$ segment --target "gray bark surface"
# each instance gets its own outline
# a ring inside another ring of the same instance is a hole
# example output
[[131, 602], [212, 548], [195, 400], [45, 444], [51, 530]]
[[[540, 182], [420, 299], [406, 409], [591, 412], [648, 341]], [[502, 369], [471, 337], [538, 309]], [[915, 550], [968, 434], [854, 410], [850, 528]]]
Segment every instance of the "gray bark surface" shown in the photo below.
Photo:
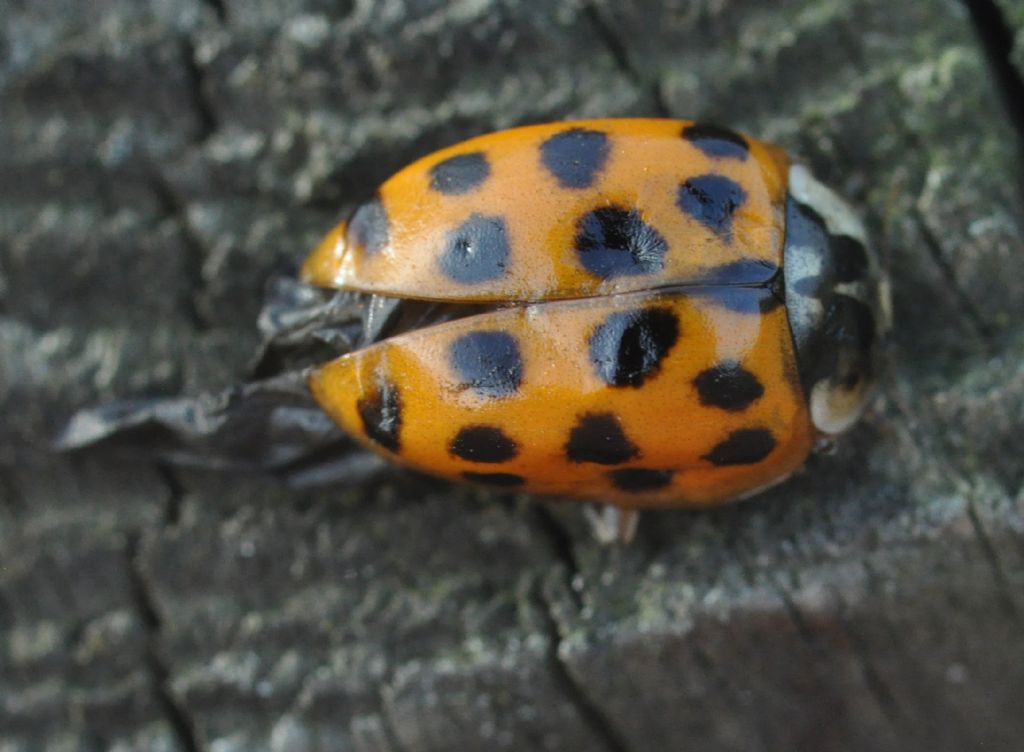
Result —
[[[0, 744], [0, 751], [80, 750], [425, 752], [431, 750], [1018, 750], [1024, 734], [1024, 197], [1018, 92], [1024, 68], [1024, 5], [1018, 0], [865, 0], [548, 2], [520, 0], [149, 0], [0, 0]], [[181, 470], [97, 452], [54, 457], [46, 444], [75, 408], [107, 400], [216, 390], [241, 381], [258, 341], [255, 324], [267, 276], [295, 264], [345, 208], [410, 159], [462, 138], [519, 123], [612, 114], [698, 117], [731, 125], [788, 147], [861, 207], [892, 271], [896, 324], [884, 391], [862, 424], [829, 456], [814, 457], [803, 474], [750, 502], [714, 511], [647, 513], [632, 547], [606, 549], [591, 541], [575, 507], [480, 493], [397, 472], [376, 484], [297, 493], [260, 478]]]

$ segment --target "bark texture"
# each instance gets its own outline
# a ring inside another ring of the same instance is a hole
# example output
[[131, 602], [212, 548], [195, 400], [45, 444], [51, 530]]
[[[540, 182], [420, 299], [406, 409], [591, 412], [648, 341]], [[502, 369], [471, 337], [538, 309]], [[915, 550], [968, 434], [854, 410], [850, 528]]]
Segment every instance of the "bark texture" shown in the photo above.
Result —
[[[1024, 184], [1021, 155], [1024, 6], [1019, 0], [783, 0], [656, 1], [426, 0], [0, 0], [0, 662], [0, 750], [314, 751], [571, 750], [1017, 750], [1024, 728]], [[53, 457], [46, 444], [74, 408], [108, 399], [215, 390], [243, 380], [257, 341], [255, 323], [267, 276], [293, 267], [342, 210], [415, 156], [480, 132], [527, 122], [608, 115], [662, 115], [719, 121], [787, 146], [863, 208], [892, 271], [897, 323], [884, 392], [860, 427], [830, 456], [813, 458], [805, 474], [749, 503], [711, 512], [647, 514], [630, 549], [604, 549], [591, 542], [574, 508], [481, 494], [396, 472], [377, 484], [299, 493], [256, 478], [189, 472], [95, 453]]]

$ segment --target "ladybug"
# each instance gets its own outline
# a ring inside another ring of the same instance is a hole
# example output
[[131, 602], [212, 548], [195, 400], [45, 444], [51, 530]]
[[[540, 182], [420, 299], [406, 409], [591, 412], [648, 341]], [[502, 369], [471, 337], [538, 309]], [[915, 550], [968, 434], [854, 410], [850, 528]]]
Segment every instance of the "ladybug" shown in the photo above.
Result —
[[861, 222], [849, 206], [779, 148], [712, 124], [664, 119], [603, 119], [522, 127], [473, 138], [420, 159], [384, 182], [374, 196], [331, 231], [305, 262], [301, 274], [310, 284], [380, 296], [442, 303], [436, 320], [351, 352], [311, 372], [310, 386], [318, 402], [343, 429], [379, 453], [429, 473], [489, 486], [610, 503], [621, 509], [706, 505], [740, 499], [783, 480], [801, 466], [816, 445], [851, 427], [865, 408], [878, 374], [879, 344], [889, 325], [888, 285]]

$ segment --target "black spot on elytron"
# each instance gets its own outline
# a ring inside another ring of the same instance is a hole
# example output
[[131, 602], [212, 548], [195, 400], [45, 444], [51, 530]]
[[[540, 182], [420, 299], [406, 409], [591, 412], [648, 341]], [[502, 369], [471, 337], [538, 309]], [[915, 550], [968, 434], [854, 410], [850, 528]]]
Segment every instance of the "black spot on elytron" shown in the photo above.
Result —
[[465, 284], [473, 284], [498, 279], [506, 273], [509, 253], [509, 247], [505, 222], [501, 217], [473, 214], [461, 225], [447, 236], [445, 246], [440, 258], [441, 269], [446, 276], [454, 281]]
[[772, 452], [776, 445], [776, 441], [770, 430], [758, 428], [756, 429], [740, 429], [732, 432], [726, 439], [719, 443], [707, 454], [703, 458], [718, 466], [754, 464], [764, 459]]
[[376, 197], [369, 202], [360, 206], [353, 215], [348, 226], [348, 233], [349, 241], [356, 246], [361, 248], [368, 256], [377, 253], [387, 245], [389, 238], [389, 226], [387, 214], [379, 197]]
[[667, 487], [671, 482], [674, 474], [674, 470], [636, 468], [624, 468], [610, 471], [608, 475], [617, 489], [629, 492], [640, 492], [656, 490]]
[[395, 453], [400, 452], [400, 431], [402, 423], [402, 402], [398, 387], [390, 381], [382, 380], [379, 384], [376, 391], [357, 401], [357, 410], [368, 438], [377, 444]]
[[499, 427], [484, 425], [474, 425], [462, 428], [450, 443], [449, 449], [451, 454], [469, 461], [481, 463], [500, 463], [514, 458], [518, 453], [518, 444], [504, 433]]
[[490, 173], [490, 166], [486, 157], [483, 152], [472, 152], [451, 157], [433, 166], [430, 170], [430, 187], [434, 190], [446, 195], [461, 195], [471, 191], [485, 181]]
[[609, 137], [603, 132], [579, 128], [574, 128], [551, 136], [540, 147], [542, 162], [563, 188], [577, 189], [590, 187], [607, 160], [610, 150]]
[[730, 262], [713, 267], [703, 272], [697, 281], [703, 285], [721, 285], [725, 286], [740, 285], [756, 285], [770, 282], [780, 275], [780, 270], [778, 266], [768, 261], [757, 259], [746, 258]]
[[662, 270], [668, 245], [660, 233], [644, 221], [637, 210], [627, 210], [613, 205], [597, 209], [585, 215], [578, 221], [575, 245], [581, 263], [591, 273], [604, 279], [620, 276], [648, 274]]
[[746, 192], [738, 183], [723, 175], [711, 173], [686, 179], [680, 186], [677, 195], [677, 204], [679, 208], [723, 238], [729, 238], [734, 214], [742, 205], [746, 199]]
[[845, 235], [829, 235], [829, 243], [837, 281], [842, 282], [852, 282], [866, 279], [868, 275], [869, 265], [868, 257], [865, 249], [861, 242], [852, 237]]
[[682, 137], [692, 143], [706, 155], [712, 157], [736, 158], [742, 160], [746, 159], [750, 148], [745, 138], [732, 130], [712, 124], [696, 123], [683, 128]]
[[745, 314], [767, 314], [784, 304], [781, 294], [777, 293], [770, 287], [713, 287], [715, 288], [695, 289], [691, 294], [695, 296], [707, 299], [728, 310]]
[[764, 394], [764, 387], [754, 374], [742, 367], [736, 360], [725, 360], [701, 372], [694, 380], [701, 404], [734, 412], [744, 410]]
[[589, 355], [599, 377], [612, 387], [639, 387], [658, 370], [661, 362], [678, 340], [679, 334], [679, 323], [674, 313], [667, 308], [653, 307], [613, 313], [595, 329], [589, 340]]
[[468, 481], [498, 487], [510, 488], [524, 485], [526, 481], [522, 476], [510, 473], [480, 473], [468, 471], [462, 473], [462, 477]]
[[463, 386], [487, 397], [497, 398], [513, 394], [519, 389], [522, 379], [523, 365], [517, 341], [511, 334], [501, 331], [475, 331], [462, 336], [452, 342], [449, 348], [449, 356], [452, 367], [462, 381]]
[[588, 462], [606, 465], [618, 464], [637, 457], [639, 453], [637, 446], [632, 443], [622, 430], [619, 420], [611, 413], [589, 413], [582, 416], [571, 431], [569, 439], [565, 447], [567, 458], [574, 463]]

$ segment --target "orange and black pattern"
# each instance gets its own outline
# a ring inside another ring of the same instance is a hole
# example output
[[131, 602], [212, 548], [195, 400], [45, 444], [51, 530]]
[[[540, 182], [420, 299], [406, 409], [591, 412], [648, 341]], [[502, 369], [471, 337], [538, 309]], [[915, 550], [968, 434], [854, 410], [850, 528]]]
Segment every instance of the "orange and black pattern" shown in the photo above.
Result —
[[785, 308], [776, 288], [782, 264], [787, 158], [777, 149], [718, 127], [669, 120], [608, 120], [535, 126], [479, 137], [424, 158], [387, 180], [373, 199], [327, 237], [305, 264], [305, 277], [316, 284], [409, 298], [494, 304], [493, 310], [395, 336], [324, 365], [310, 379], [315, 397], [342, 427], [378, 452], [428, 472], [481, 484], [635, 506], [708, 504], [737, 498], [778, 481], [803, 463], [814, 439]]
[[776, 148], [717, 127], [672, 120], [600, 120], [525, 127], [472, 139], [417, 161], [382, 184], [376, 196], [328, 235], [304, 266], [304, 277], [314, 284], [401, 297], [474, 301], [533, 301], [594, 296], [680, 284], [749, 284], [767, 281], [781, 267], [787, 158]]
[[705, 504], [734, 497], [766, 485], [802, 464], [812, 439], [784, 309], [766, 289], [738, 287], [656, 294], [640, 293], [506, 308], [401, 335], [335, 360], [314, 373], [311, 385], [318, 400], [345, 430], [377, 450], [423, 470], [455, 478], [535, 492], [614, 501], [623, 506]]

